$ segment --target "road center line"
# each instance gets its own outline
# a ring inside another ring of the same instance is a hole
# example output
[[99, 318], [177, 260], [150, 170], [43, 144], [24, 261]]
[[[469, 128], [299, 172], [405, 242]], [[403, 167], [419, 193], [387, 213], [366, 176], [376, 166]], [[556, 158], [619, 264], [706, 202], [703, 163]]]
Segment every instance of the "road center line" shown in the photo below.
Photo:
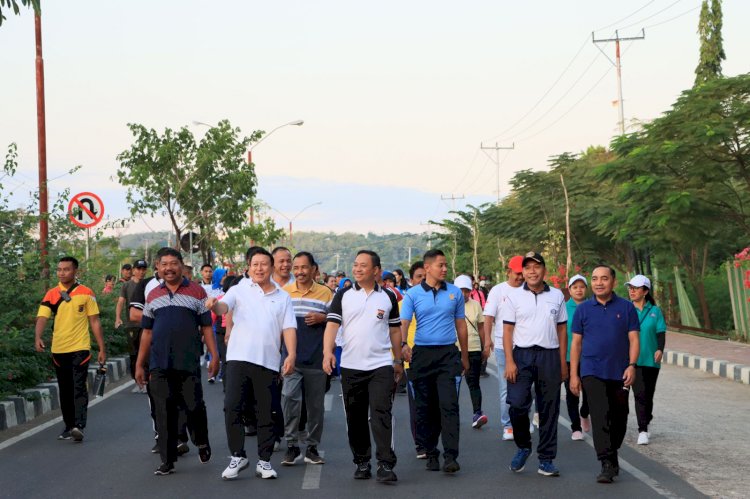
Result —
[[332, 408], [333, 396], [331, 393], [325, 395], [324, 400], [324, 409], [326, 412], [330, 412]]
[[[305, 472], [301, 489], [306, 490], [320, 489], [320, 483], [323, 465], [319, 464], [307, 464]], [[324, 451], [319, 451], [320, 456], [322, 457], [326, 456]]]

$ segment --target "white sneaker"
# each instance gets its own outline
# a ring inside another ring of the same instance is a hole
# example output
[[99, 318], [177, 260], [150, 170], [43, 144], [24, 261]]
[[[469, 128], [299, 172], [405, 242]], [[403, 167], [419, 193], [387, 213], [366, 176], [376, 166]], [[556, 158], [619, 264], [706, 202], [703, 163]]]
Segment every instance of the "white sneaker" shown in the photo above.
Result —
[[230, 462], [229, 466], [223, 471], [222, 475], [222, 479], [229, 480], [237, 478], [239, 472], [248, 467], [249, 463], [248, 459], [245, 457], [232, 456]]
[[259, 460], [256, 466], [256, 476], [265, 479], [273, 479], [277, 478], [277, 474], [268, 461]]
[[512, 428], [504, 428], [502, 436], [502, 440], [505, 441], [510, 441], [514, 440], [513, 432]]
[[580, 431], [574, 431], [572, 434], [571, 439], [574, 441], [580, 441], [584, 440], [584, 437], [582, 432]]
[[535, 412], [532, 419], [532, 424], [535, 426], [539, 427], [539, 413], [537, 412]]
[[647, 432], [640, 432], [638, 436], [637, 444], [640, 445], [648, 445], [649, 443], [650, 434]]
[[591, 430], [591, 422], [590, 417], [582, 417], [580, 418], [582, 429], [583, 433], [589, 433]]
[[535, 431], [535, 425], [532, 423], [531, 422], [529, 429], [530, 434], [533, 434]]

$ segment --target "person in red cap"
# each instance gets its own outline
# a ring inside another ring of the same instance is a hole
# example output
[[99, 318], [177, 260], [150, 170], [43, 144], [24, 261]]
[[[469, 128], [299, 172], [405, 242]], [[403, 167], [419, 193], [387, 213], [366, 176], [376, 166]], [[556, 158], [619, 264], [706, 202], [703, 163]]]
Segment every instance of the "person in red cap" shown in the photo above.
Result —
[[505, 356], [503, 348], [503, 329], [501, 321], [499, 327], [495, 327], [495, 319], [501, 317], [502, 309], [506, 296], [510, 290], [520, 287], [523, 283], [522, 265], [523, 257], [518, 254], [509, 260], [507, 268], [507, 280], [494, 286], [490, 291], [484, 310], [484, 348], [489, 349], [487, 353], [491, 354], [494, 346], [497, 362], [499, 386], [501, 422], [503, 429], [502, 439], [507, 440], [513, 440], [513, 433], [509, 413], [509, 408], [506, 402], [507, 390], [507, 382], [505, 378]]

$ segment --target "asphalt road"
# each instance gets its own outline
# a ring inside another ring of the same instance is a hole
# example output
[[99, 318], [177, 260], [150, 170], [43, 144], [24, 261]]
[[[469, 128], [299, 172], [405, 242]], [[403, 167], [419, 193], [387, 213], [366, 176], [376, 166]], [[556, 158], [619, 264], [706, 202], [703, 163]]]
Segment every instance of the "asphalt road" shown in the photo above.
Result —
[[248, 436], [246, 444], [252, 465], [233, 481], [222, 481], [219, 476], [229, 461], [223, 419], [223, 397], [221, 384], [203, 384], [208, 410], [213, 459], [207, 464], [200, 464], [195, 447], [177, 462], [175, 475], [156, 477], [152, 473], [159, 463], [159, 456], [150, 453], [153, 442], [146, 396], [131, 392], [131, 385], [90, 408], [85, 442], [56, 441], [62, 422], [0, 450], [0, 498], [137, 497], [183, 498], [255, 494], [267, 497], [350, 497], [365, 498], [397, 493], [406, 497], [456, 498], [525, 497], [545, 498], [586, 497], [639, 497], [706, 497], [665, 467], [628, 447], [621, 449], [622, 470], [618, 481], [610, 485], [597, 484], [594, 479], [599, 469], [589, 436], [585, 442], [572, 442], [566, 421], [560, 419], [557, 464], [561, 471], [561, 477], [544, 477], [536, 473], [537, 457], [531, 457], [524, 472], [516, 475], [507, 469], [515, 450], [514, 442], [501, 442], [496, 377], [482, 378], [485, 411], [491, 422], [479, 431], [471, 428], [471, 405], [465, 384], [461, 391], [462, 428], [459, 460], [462, 470], [453, 476], [423, 470], [425, 461], [417, 460], [408, 424], [408, 403], [405, 395], [397, 395], [394, 407], [396, 422], [397, 483], [393, 485], [352, 480], [354, 468], [347, 442], [339, 382], [334, 381], [328, 395], [325, 428], [319, 450], [325, 453], [326, 464], [321, 466], [299, 464], [293, 468], [279, 465], [282, 454], [276, 452], [271, 460], [280, 477], [276, 480], [262, 480], [254, 476], [255, 438]]

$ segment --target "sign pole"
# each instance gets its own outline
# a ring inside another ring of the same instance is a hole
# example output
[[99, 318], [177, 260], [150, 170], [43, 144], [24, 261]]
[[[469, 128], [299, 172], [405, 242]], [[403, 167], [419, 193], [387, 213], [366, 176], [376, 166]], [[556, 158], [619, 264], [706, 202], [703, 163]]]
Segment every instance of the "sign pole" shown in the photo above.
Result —
[[87, 271], [89, 269], [90, 247], [90, 228], [86, 228], [86, 242], [85, 251], [86, 263], [86, 267]]

